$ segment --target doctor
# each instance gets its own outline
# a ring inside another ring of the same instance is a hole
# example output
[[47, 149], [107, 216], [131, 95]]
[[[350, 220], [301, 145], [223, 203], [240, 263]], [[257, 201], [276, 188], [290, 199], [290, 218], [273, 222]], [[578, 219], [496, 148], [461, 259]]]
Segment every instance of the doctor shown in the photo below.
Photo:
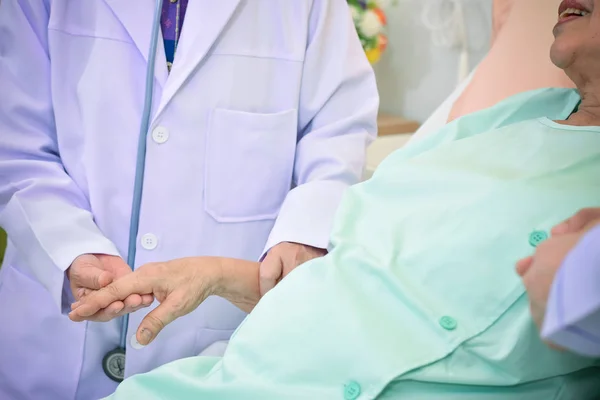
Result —
[[[133, 296], [100, 312], [92, 323], [75, 324], [66, 317], [71, 302], [130, 272], [129, 266], [189, 256], [220, 256], [261, 261], [261, 293], [265, 292], [301, 262], [324, 253], [336, 208], [346, 187], [358, 181], [364, 164], [365, 148], [375, 135], [378, 99], [374, 75], [362, 51], [344, 0], [259, 1], [255, 0], [165, 0], [164, 5], [151, 0], [2, 0], [0, 9], [0, 223], [11, 239], [0, 275], [0, 399], [95, 399], [112, 393], [121, 377], [148, 371], [168, 362], [197, 354], [215, 342], [228, 339], [246, 314], [221, 298], [211, 298], [191, 314], [166, 327], [159, 339], [142, 352], [135, 350], [130, 339], [142, 319], [154, 307], [142, 308], [154, 298]], [[157, 40], [150, 34], [160, 21]], [[131, 310], [128, 321], [120, 317]]]

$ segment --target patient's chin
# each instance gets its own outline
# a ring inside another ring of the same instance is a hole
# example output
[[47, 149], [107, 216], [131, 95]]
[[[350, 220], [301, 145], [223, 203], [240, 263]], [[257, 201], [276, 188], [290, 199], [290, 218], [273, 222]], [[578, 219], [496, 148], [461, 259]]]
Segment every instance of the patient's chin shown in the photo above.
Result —
[[576, 52], [576, 48], [569, 40], [565, 40], [568, 38], [563, 38], [557, 37], [552, 46], [550, 52], [550, 57], [553, 64], [559, 68], [565, 70], [573, 63], [575, 56]]

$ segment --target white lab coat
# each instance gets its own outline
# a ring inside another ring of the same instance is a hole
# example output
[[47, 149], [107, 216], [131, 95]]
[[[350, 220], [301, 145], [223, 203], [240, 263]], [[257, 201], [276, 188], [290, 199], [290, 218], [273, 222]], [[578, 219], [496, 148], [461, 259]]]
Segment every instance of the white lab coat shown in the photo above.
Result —
[[[275, 245], [286, 240], [325, 248], [336, 208], [346, 187], [359, 181], [365, 160], [365, 148], [375, 135], [378, 98], [374, 74], [363, 53], [344, 0], [190, 0], [173, 69], [168, 73], [161, 39], [156, 60], [154, 103], [149, 133], [136, 265], [188, 256], [211, 255], [257, 260]], [[88, 400], [110, 394], [117, 385], [105, 376], [100, 365], [104, 354], [119, 345], [119, 322], [73, 324], [65, 314], [70, 302], [64, 271], [79, 254], [104, 253], [126, 257], [138, 137], [144, 97], [144, 84], [154, 6], [154, 0], [2, 0], [0, 9], [0, 225], [8, 232], [10, 243], [0, 277], [0, 399]], [[153, 344], [142, 350], [127, 348], [126, 375], [144, 372], [176, 359], [196, 355], [213, 342], [227, 339], [245, 315], [222, 298], [209, 298], [198, 310], [168, 326]], [[148, 309], [130, 315], [129, 336], [133, 334]]]

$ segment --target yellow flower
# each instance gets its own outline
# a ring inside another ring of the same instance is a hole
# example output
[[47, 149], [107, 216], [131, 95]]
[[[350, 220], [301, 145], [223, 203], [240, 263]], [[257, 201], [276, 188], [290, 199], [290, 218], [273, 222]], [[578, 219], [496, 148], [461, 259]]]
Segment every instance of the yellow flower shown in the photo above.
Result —
[[380, 60], [381, 56], [381, 50], [378, 48], [374, 48], [366, 51], [366, 55], [370, 63], [373, 64], [377, 63]]

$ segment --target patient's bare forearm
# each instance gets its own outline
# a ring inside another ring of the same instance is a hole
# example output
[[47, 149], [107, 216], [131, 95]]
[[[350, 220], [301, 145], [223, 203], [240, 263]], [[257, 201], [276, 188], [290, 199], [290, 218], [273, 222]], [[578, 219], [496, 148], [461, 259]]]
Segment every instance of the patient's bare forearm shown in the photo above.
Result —
[[260, 263], [228, 258], [223, 258], [220, 260], [221, 268], [221, 279], [215, 294], [226, 299], [245, 312], [251, 312], [260, 299], [259, 272]]

